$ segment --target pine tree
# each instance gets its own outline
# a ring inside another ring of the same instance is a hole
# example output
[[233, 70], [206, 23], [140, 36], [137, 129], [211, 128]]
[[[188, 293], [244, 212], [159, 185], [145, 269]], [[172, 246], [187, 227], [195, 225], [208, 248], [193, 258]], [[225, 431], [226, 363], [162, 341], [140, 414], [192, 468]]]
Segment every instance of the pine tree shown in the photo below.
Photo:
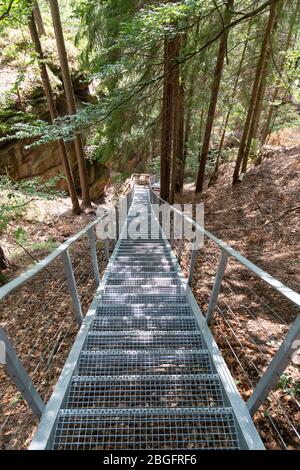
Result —
[[[66, 99], [69, 115], [76, 115], [76, 105], [69, 67], [66, 49], [60, 16], [59, 6], [57, 0], [49, 0], [51, 13], [55, 34], [60, 63], [61, 68]], [[74, 140], [79, 172], [80, 182], [82, 194], [82, 201], [83, 207], [91, 207], [91, 202], [89, 194], [89, 184], [87, 171], [85, 161], [85, 157], [81, 134], [77, 133]]]

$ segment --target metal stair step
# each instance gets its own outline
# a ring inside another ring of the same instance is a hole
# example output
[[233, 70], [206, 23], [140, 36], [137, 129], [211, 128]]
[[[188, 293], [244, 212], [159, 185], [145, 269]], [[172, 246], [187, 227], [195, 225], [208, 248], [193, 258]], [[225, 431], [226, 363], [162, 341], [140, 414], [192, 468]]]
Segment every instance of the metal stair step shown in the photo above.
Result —
[[102, 304], [121, 304], [142, 303], [146, 304], [167, 303], [165, 304], [172, 303], [186, 303], [186, 295], [177, 295], [167, 294], [163, 295], [159, 294], [129, 294], [111, 293], [107, 293], [109, 294], [104, 293], [102, 297]]
[[169, 350], [173, 348], [176, 349], [202, 349], [203, 345], [202, 336], [199, 330], [195, 332], [187, 331], [177, 331], [167, 332], [169, 331], [152, 332], [140, 330], [132, 330], [128, 331], [89, 331], [85, 345], [85, 349], [92, 350], [110, 349], [115, 350], [139, 350], [148, 349]]
[[177, 273], [177, 271], [175, 267], [171, 265], [158, 265], [160, 266], [138, 265], [134, 266], [130, 265], [118, 265], [115, 263], [110, 269], [111, 274], [112, 273], [127, 273], [127, 275], [130, 275], [130, 273], [141, 272], [145, 273], [146, 272], [151, 272], [155, 273], [160, 272], [172, 273]]
[[180, 279], [177, 273], [167, 272], [145, 272], [141, 271], [139, 272], [134, 272], [129, 275], [126, 273], [122, 273], [114, 272], [109, 275], [109, 282], [115, 280], [134, 280], [152, 280], [152, 279], [161, 281], [164, 279], [171, 279], [176, 281]]
[[112, 375], [150, 375], [157, 374], [161, 375], [184, 374], [212, 374], [213, 370], [209, 353], [205, 350], [177, 350], [127, 351], [120, 351], [82, 351], [80, 357], [78, 374], [83, 375], [99, 375], [103, 376]]
[[107, 286], [138, 286], [141, 288], [151, 286], [156, 287], [154, 286], [174, 287], [178, 287], [182, 285], [181, 280], [177, 277], [152, 277], [148, 278], [144, 276], [139, 278], [130, 276], [131, 277], [115, 277], [114, 278], [110, 277], [107, 282]]
[[143, 314], [135, 314], [137, 315], [123, 316], [108, 316], [96, 317], [93, 322], [92, 329], [94, 331], [127, 331], [130, 329], [156, 332], [161, 331], [177, 331], [181, 330], [190, 331], [198, 330], [198, 325], [196, 319], [191, 316], [162, 316], [158, 317], [157, 315], [151, 316]]
[[158, 294], [185, 295], [186, 293], [185, 288], [180, 286], [164, 285], [147, 285], [142, 287], [138, 285], [134, 286], [120, 285], [122, 286], [111, 285], [107, 284], [105, 288], [105, 294], [122, 294], [120, 295], [129, 294], [155, 295]]
[[239, 443], [232, 408], [217, 408], [143, 409], [127, 410], [104, 409], [89, 409], [81, 410], [75, 409], [61, 410], [59, 414], [55, 436], [54, 445], [54, 450], [78, 450], [82, 449], [89, 450], [153, 450], [157, 449], [161, 450], [216, 449], [239, 449]]
[[67, 404], [66, 408], [82, 409], [83, 408], [159, 408], [214, 407], [220, 407], [224, 406], [221, 384], [218, 375], [214, 374], [208, 375], [196, 374], [192, 375], [112, 376], [101, 377], [97, 376], [73, 376], [71, 386], [68, 395]]
[[127, 305], [118, 304], [114, 305], [108, 305], [104, 306], [100, 305], [97, 310], [97, 317], [106, 316], [106, 315], [113, 316], [123, 316], [148, 315], [161, 317], [162, 316], [179, 316], [190, 317], [194, 318], [194, 315], [189, 304], [167, 304], [155, 305], [135, 304]]
[[173, 262], [171, 257], [166, 257], [158, 256], [152, 255], [154, 256], [142, 256], [138, 257], [124, 256], [116, 256], [115, 260], [115, 264], [122, 265], [133, 265], [131, 264], [144, 266], [145, 265], [153, 266], [168, 265], [173, 265]]
[[122, 255], [117, 255], [115, 259], [118, 264], [121, 263], [125, 263], [131, 265], [132, 263], [137, 264], [148, 264], [148, 263], [160, 265], [161, 263], [165, 264], [169, 263], [169, 264], [173, 262], [171, 258], [171, 256], [159, 255], [152, 254], [147, 256], [143, 255], [131, 255], [128, 256], [120, 254]]

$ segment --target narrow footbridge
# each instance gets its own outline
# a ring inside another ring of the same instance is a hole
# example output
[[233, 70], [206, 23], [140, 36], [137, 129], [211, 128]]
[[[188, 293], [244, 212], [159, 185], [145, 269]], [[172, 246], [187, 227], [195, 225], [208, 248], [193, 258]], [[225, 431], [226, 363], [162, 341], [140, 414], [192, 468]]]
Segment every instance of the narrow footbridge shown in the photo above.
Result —
[[136, 186], [131, 207], [93, 304], [83, 323], [79, 334], [54, 392], [43, 413], [39, 428], [31, 445], [31, 449], [92, 449], [100, 450], [177, 449], [262, 449], [263, 445], [253, 424], [248, 409], [242, 400], [184, 277], [169, 244], [156, 219], [156, 238], [151, 237], [150, 228], [135, 240], [127, 237], [129, 226], [133, 224], [137, 226], [153, 216], [148, 187]]

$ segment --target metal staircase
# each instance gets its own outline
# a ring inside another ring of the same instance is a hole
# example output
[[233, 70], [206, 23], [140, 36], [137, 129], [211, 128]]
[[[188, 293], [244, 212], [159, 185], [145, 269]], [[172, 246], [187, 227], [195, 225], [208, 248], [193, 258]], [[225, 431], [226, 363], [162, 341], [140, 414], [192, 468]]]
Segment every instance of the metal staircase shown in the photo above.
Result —
[[169, 450], [218, 449], [259, 449], [263, 447], [246, 408], [236, 389], [234, 383], [182, 274], [168, 242], [157, 224], [157, 238], [150, 237], [150, 226], [137, 241], [127, 237], [128, 229], [145, 219], [150, 221], [152, 211], [147, 188], [137, 186], [132, 204], [122, 232], [107, 270], [103, 284], [95, 301], [94, 313], [86, 319], [57, 387], [47, 406], [30, 449], [58, 449], [133, 450], [146, 449]]

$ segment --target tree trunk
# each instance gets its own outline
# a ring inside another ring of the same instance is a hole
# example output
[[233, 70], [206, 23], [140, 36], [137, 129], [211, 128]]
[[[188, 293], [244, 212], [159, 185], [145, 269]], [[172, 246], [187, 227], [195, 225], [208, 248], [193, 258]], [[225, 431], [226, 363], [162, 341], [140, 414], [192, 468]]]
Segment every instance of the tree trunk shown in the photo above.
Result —
[[219, 169], [221, 155], [225, 139], [227, 127], [230, 118], [234, 103], [233, 101], [238, 87], [240, 76], [245, 58], [248, 46], [251, 29], [252, 23], [251, 20], [249, 23], [246, 40], [244, 45], [240, 62], [231, 97], [231, 101], [225, 120], [223, 131], [220, 142], [214, 172], [215, 176]]
[[[57, 0], [49, 0], [50, 7], [59, 57], [65, 93], [69, 115], [76, 115], [76, 103], [71, 79], [66, 50], [59, 9]], [[74, 140], [78, 164], [81, 189], [82, 193], [82, 201], [83, 207], [91, 207], [91, 202], [89, 194], [89, 185], [84, 152], [81, 134], [77, 133]]]
[[275, 22], [276, 14], [276, 4], [272, 2], [270, 5], [270, 10], [268, 22], [266, 28], [262, 45], [259, 59], [256, 70], [256, 74], [252, 90], [246, 121], [244, 127], [233, 175], [233, 184], [238, 183], [239, 179], [240, 167], [242, 163], [244, 157], [245, 149], [248, 137], [254, 111], [261, 82], [263, 72], [267, 55], [268, 49], [270, 42], [270, 36]]
[[[175, 200], [175, 196], [176, 182], [178, 171], [181, 171], [184, 149], [184, 91], [180, 66], [178, 65], [174, 70], [173, 79], [174, 101], [173, 108], [174, 106], [173, 119], [173, 149], [172, 162], [171, 183], [169, 200], [170, 204], [174, 204]], [[174, 57], [178, 57], [182, 44], [181, 36], [179, 36], [174, 39], [175, 42], [174, 47]]]
[[[285, 46], [284, 55], [283, 59], [280, 65], [280, 69], [283, 69], [286, 58], [286, 54], [290, 47], [296, 22], [298, 20], [300, 12], [300, 0], [298, 0], [294, 11], [292, 11], [291, 16], [288, 34]], [[271, 102], [268, 114], [264, 128], [262, 138], [262, 144], [265, 143], [270, 133], [272, 119], [275, 107], [273, 103], [277, 101], [280, 89], [280, 86], [276, 86], [271, 99]]]
[[264, 98], [267, 84], [267, 78], [268, 68], [270, 56], [270, 48], [269, 48], [265, 65], [260, 85], [256, 102], [255, 107], [253, 113], [252, 120], [246, 145], [242, 165], [242, 173], [246, 173], [247, 169], [248, 161], [250, 153], [253, 140], [257, 139], [258, 128], [262, 111]]
[[43, 21], [41, 13], [38, 2], [36, 0], [33, 6], [33, 13], [35, 22], [37, 26], [39, 36], [47, 35], [45, 30]]
[[[183, 155], [182, 160], [178, 167], [177, 175], [176, 180], [176, 192], [181, 192], [183, 188], [184, 180], [185, 167], [188, 154], [188, 147], [189, 139], [191, 131], [192, 117], [192, 110], [193, 100], [195, 89], [195, 84], [197, 69], [198, 68], [194, 67], [192, 73], [190, 80], [190, 84], [188, 96], [186, 102], [186, 106], [185, 105], [184, 95], [182, 100], [184, 100], [183, 105], [186, 109], [186, 114], [185, 123], [183, 124], [184, 134], [183, 151]], [[182, 86], [184, 87], [184, 83]]]
[[1, 246], [0, 247], [0, 273], [4, 270], [9, 267], [9, 263]]
[[160, 192], [161, 198], [167, 201], [169, 200], [170, 188], [171, 154], [172, 156], [173, 118], [174, 90], [173, 91], [174, 77], [174, 72], [173, 70], [175, 54], [174, 39], [165, 39], [164, 44], [164, 76], [165, 74], [163, 89], [162, 110], [161, 145], [161, 160], [160, 183]]
[[[226, 51], [227, 40], [229, 32], [230, 31], [226, 30], [220, 40], [219, 49], [212, 87], [210, 103], [206, 124], [205, 132], [201, 151], [199, 168], [196, 186], [196, 192], [202, 192], [205, 178], [205, 169], [209, 151], [210, 143], [216, 109], [222, 74]], [[226, 7], [224, 18], [224, 24], [226, 25], [230, 22], [231, 16], [231, 9], [233, 6], [234, 0], [229, 0]]]
[[[31, 14], [29, 21], [29, 28], [32, 41], [38, 58], [41, 77], [52, 123], [58, 116], [58, 115], [52, 90], [51, 84], [45, 63], [43, 51], [39, 37], [36, 22], [35, 24], [34, 14]], [[59, 138], [58, 144], [60, 155], [63, 165], [67, 181], [69, 193], [71, 198], [74, 213], [79, 214], [81, 212], [77, 195], [68, 159], [65, 145], [63, 140]]]

